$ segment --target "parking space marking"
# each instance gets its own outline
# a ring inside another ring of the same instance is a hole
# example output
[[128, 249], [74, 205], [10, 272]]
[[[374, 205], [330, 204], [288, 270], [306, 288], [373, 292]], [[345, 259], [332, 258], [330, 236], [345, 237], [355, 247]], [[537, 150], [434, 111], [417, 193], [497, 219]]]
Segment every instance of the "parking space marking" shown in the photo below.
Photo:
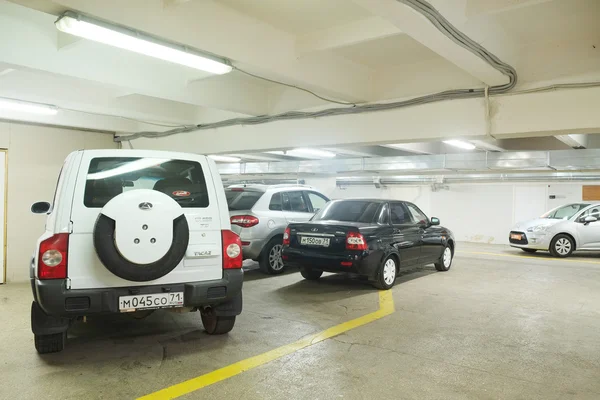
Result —
[[173, 399], [203, 388], [275, 360], [287, 355], [334, 337], [348, 331], [372, 322], [391, 314], [395, 311], [393, 302], [392, 291], [379, 291], [379, 310], [332, 327], [294, 342], [252, 357], [237, 362], [211, 372], [166, 388], [139, 398], [138, 400], [156, 400]]
[[464, 252], [458, 251], [457, 255], [465, 254], [486, 255], [519, 258], [524, 259], [541, 260], [556, 261], [576, 263], [600, 264], [600, 261], [593, 261], [573, 259], [563, 258], [544, 257], [534, 256], [521, 255], [500, 253], [484, 252]]

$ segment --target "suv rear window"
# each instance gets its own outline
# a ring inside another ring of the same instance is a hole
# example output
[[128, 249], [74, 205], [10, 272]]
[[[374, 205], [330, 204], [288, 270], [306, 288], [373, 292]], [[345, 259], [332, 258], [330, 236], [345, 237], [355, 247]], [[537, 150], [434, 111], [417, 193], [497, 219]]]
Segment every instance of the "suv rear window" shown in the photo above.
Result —
[[201, 165], [197, 162], [184, 160], [179, 160], [156, 158], [106, 157], [92, 159], [88, 171], [84, 197], [84, 206], [91, 208], [101, 208], [114, 197], [126, 191], [140, 189], [147, 189], [156, 190], [166, 194], [178, 202], [181, 207], [189, 208], [190, 207], [205, 208], [209, 206], [208, 192], [204, 175]]
[[225, 192], [228, 205], [230, 211], [249, 210], [252, 208], [264, 193], [259, 191], [250, 191], [242, 189], [226, 189]]

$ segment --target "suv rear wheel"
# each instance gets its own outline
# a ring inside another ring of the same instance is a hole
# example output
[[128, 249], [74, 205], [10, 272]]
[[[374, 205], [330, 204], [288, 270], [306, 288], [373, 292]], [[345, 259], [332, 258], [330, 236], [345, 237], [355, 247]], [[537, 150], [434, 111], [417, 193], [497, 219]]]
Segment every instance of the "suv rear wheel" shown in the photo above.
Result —
[[41, 335], [35, 334], [34, 337], [35, 348], [39, 354], [43, 354], [59, 352], [63, 350], [65, 346], [67, 334], [66, 332], [61, 332], [63, 333], [58, 333], [45, 335]]
[[279, 274], [283, 272], [284, 266], [281, 254], [283, 246], [282, 243], [283, 240], [282, 237], [276, 237], [271, 239], [265, 247], [259, 260], [259, 264], [261, 271], [270, 274]]
[[224, 334], [230, 332], [233, 328], [235, 324], [236, 318], [235, 316], [219, 316], [215, 315], [214, 310], [210, 309], [212, 310], [201, 311], [201, 317], [203, 325], [207, 333], [211, 335], [217, 335]]

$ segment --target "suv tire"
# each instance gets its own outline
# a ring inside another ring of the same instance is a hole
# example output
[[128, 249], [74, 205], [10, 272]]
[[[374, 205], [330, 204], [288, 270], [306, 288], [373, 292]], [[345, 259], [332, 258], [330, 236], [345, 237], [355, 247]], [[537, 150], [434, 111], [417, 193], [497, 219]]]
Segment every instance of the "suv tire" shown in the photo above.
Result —
[[283, 248], [283, 237], [275, 237], [269, 241], [263, 250], [259, 260], [259, 267], [262, 272], [274, 275], [282, 273], [284, 269], [284, 265], [281, 256], [281, 252]]
[[154, 280], [162, 277], [170, 272], [180, 263], [184, 256], [188, 246], [189, 238], [189, 229], [185, 215], [182, 215], [173, 221], [173, 239], [171, 247], [161, 259], [149, 264], [142, 265], [133, 263], [125, 259], [118, 251], [115, 244], [115, 221], [101, 213], [95, 223], [93, 240], [97, 255], [107, 269], [115, 275], [119, 277], [130, 281], [141, 282]]
[[67, 336], [66, 332], [61, 332], [63, 333], [58, 333], [45, 335], [41, 335], [35, 334], [34, 337], [35, 348], [39, 354], [45, 354], [59, 352], [63, 350], [65, 346]]
[[235, 316], [219, 316], [215, 315], [214, 310], [209, 310], [207, 311], [200, 311], [202, 321], [204, 328], [209, 335], [217, 335], [224, 334], [230, 332], [233, 328], [235, 324], [236, 318]]

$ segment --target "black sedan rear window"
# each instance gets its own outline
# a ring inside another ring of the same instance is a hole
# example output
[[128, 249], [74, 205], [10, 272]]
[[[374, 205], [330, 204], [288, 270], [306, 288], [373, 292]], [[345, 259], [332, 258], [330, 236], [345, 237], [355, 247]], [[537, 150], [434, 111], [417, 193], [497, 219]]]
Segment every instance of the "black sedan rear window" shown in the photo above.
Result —
[[374, 221], [381, 204], [380, 202], [376, 202], [364, 200], [343, 200], [345, 201], [330, 202], [320, 211], [314, 216], [313, 221], [324, 221], [328, 220], [337, 221], [350, 222], [371, 223]]
[[84, 205], [89, 208], [101, 208], [114, 197], [126, 191], [140, 189], [149, 189], [159, 191], [166, 194], [178, 202], [181, 207], [191, 207], [206, 208], [209, 204], [208, 192], [202, 167], [198, 162], [172, 159], [121, 157], [92, 158], [88, 171], [84, 197]]

